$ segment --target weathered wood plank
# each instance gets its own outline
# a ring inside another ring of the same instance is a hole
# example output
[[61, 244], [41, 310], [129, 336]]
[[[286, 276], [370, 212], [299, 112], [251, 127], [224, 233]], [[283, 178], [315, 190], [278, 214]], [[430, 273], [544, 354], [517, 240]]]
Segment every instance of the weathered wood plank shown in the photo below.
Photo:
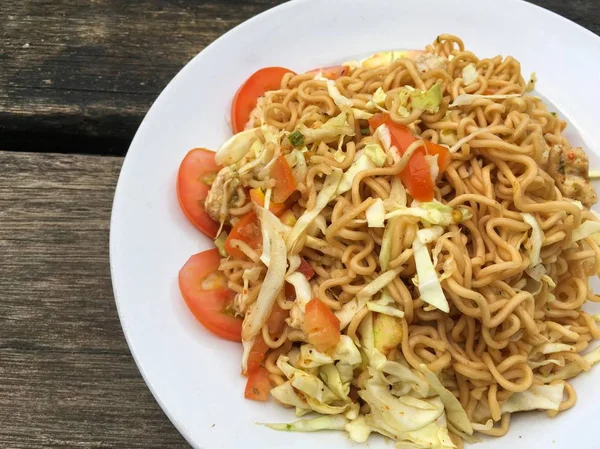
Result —
[[4, 149], [26, 149], [32, 151], [62, 151], [123, 154], [148, 108], [170, 79], [194, 56], [216, 38], [243, 21], [281, 2], [275, 0], [231, 1], [147, 0], [133, 2], [114, 0], [95, 0], [87, 2], [38, 0], [3, 2], [0, 8], [0, 141]]
[[108, 257], [108, 228], [114, 188], [123, 158], [0, 152], [0, 303], [0, 447], [10, 449], [53, 448], [123, 448], [156, 449], [189, 447], [156, 404], [133, 362], [120, 327], [111, 287]]
[[[281, 0], [212, 0], [199, 2], [194, 0], [144, 0], [133, 2], [118, 0], [96, 0], [85, 2], [47, 0], [5, 1], [0, 8], [0, 141], [4, 149], [109, 154], [124, 154], [134, 133], [150, 105], [168, 82], [186, 62], [216, 38], [239, 23], [281, 2]], [[534, 0], [531, 1], [565, 16], [600, 34], [600, 3], [595, 0]]]

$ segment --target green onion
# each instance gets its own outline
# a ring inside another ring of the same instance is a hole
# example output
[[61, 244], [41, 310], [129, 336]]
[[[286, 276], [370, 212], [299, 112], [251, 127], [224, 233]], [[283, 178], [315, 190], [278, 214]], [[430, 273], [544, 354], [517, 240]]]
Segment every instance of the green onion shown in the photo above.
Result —
[[304, 137], [300, 131], [295, 131], [288, 135], [288, 139], [292, 145], [296, 147], [302, 145], [304, 142]]

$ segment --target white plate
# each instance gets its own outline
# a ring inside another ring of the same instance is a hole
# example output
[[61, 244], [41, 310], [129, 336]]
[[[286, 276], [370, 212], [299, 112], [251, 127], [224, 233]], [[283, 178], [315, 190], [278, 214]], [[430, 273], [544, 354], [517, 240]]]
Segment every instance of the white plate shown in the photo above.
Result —
[[[598, 123], [598, 82], [600, 78], [600, 37], [546, 10], [516, 0], [433, 0], [409, 1], [308, 0], [291, 2], [261, 14], [224, 35], [192, 60], [170, 83], [151, 108], [135, 136], [123, 166], [114, 201], [110, 243], [111, 269], [115, 296], [124, 332], [140, 371], [161, 407], [188, 441], [197, 449], [246, 448], [367, 447], [350, 442], [342, 433], [291, 434], [269, 430], [254, 423], [293, 420], [292, 413], [275, 405], [247, 401], [243, 399], [244, 381], [240, 374], [241, 345], [220, 340], [203, 329], [186, 309], [177, 289], [177, 272], [189, 256], [211, 245], [181, 214], [176, 198], [175, 181], [179, 163], [190, 148], [200, 146], [216, 149], [230, 134], [226, 118], [232, 96], [245, 77], [263, 66], [282, 65], [299, 72], [380, 50], [423, 47], [441, 33], [455, 33], [465, 40], [467, 48], [479, 56], [512, 55], [523, 63], [523, 73], [538, 72], [538, 88], [572, 124], [568, 137], [580, 141], [577, 132], [588, 151], [600, 150], [600, 127]], [[540, 447], [592, 449], [598, 447], [596, 410], [600, 399], [600, 369], [582, 376], [574, 382], [580, 397], [576, 407], [552, 420], [541, 412], [515, 417], [509, 435], [477, 445], [479, 449]], [[392, 447], [376, 439], [369, 447]]]

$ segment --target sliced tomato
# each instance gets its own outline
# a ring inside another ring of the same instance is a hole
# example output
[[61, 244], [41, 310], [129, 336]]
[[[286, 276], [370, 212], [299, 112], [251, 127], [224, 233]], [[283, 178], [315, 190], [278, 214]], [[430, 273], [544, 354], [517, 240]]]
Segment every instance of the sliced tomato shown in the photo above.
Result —
[[259, 369], [249, 375], [245, 390], [245, 398], [252, 400], [266, 402], [269, 398], [269, 394], [271, 387], [268, 377], [269, 373], [265, 368], [259, 366]]
[[[251, 201], [260, 206], [264, 208], [265, 200], [265, 195], [261, 188], [255, 188], [250, 190], [250, 197]], [[275, 215], [279, 217], [285, 211], [287, 207], [285, 203], [279, 203], [271, 201], [269, 206], [269, 210]]]
[[292, 71], [282, 67], [268, 67], [259, 70], [250, 76], [242, 85], [238, 90], [233, 98], [231, 110], [231, 122], [232, 130], [234, 134], [243, 130], [250, 117], [250, 114], [256, 106], [258, 98], [265, 94], [268, 91], [279, 89], [283, 78], [287, 73], [295, 73]]
[[307, 337], [309, 343], [313, 344], [318, 351], [323, 352], [335, 347], [340, 340], [341, 333], [340, 330], [340, 321], [326, 305], [317, 298], [314, 298], [308, 302], [305, 308], [305, 319], [302, 327]]
[[[426, 153], [424, 148], [419, 148], [413, 154], [406, 167], [399, 175], [403, 183], [414, 198], [420, 201], [432, 201], [434, 193], [434, 184], [432, 179], [429, 165], [425, 157]], [[377, 114], [368, 120], [373, 131], [382, 124], [386, 124], [390, 132], [391, 142], [398, 150], [402, 155], [407, 150], [409, 146], [417, 140], [417, 139], [406, 126], [400, 125], [393, 122], [388, 114]], [[428, 154], [433, 155], [438, 155], [438, 166], [441, 173], [446, 169], [451, 160], [452, 156], [448, 149], [444, 147], [425, 140], [425, 146]]]
[[301, 273], [309, 280], [315, 275], [315, 273], [311, 265], [303, 258], [301, 258], [301, 263], [297, 271]]
[[243, 259], [247, 256], [240, 250], [231, 245], [231, 240], [240, 240], [246, 243], [253, 249], [259, 249], [262, 244], [262, 236], [259, 221], [254, 211], [251, 211], [239, 219], [228, 235], [224, 245], [226, 251], [233, 259]]
[[247, 363], [247, 370], [244, 374], [256, 372], [260, 367], [267, 353], [270, 348], [265, 342], [261, 334], [259, 333], [256, 338], [248, 356]]
[[208, 194], [211, 184], [221, 167], [217, 165], [214, 159], [214, 152], [203, 148], [196, 148], [188, 152], [181, 164], [179, 169], [177, 181], [177, 194], [180, 206], [183, 212], [191, 223], [199, 229], [204, 234], [214, 239], [219, 228], [219, 223], [213, 220], [208, 214], [205, 209], [204, 202]]
[[296, 296], [295, 289], [293, 285], [287, 282], [285, 282], [284, 287], [284, 292], [286, 300], [291, 301], [295, 300]]
[[278, 203], [283, 203], [296, 191], [297, 185], [291, 168], [284, 156], [280, 155], [273, 164], [270, 172], [271, 176], [275, 181], [275, 186], [273, 189], [273, 200]]
[[242, 319], [235, 316], [232, 309], [232, 304], [235, 293], [227, 287], [227, 282], [224, 275], [218, 269], [221, 258], [216, 248], [193, 255], [180, 270], [178, 278], [180, 291], [189, 309], [200, 323], [211, 332], [223, 338], [234, 341], [241, 341]]
[[316, 75], [320, 72], [323, 77], [331, 80], [335, 80], [339, 78], [348, 74], [349, 72], [349, 66], [339, 65], [341, 66], [330, 66], [312, 70], [306, 73]]
[[289, 311], [282, 309], [276, 302], [272, 309], [269, 317], [267, 321], [267, 325], [269, 330], [269, 333], [273, 336], [279, 337], [283, 331], [285, 326], [285, 320], [289, 315]]

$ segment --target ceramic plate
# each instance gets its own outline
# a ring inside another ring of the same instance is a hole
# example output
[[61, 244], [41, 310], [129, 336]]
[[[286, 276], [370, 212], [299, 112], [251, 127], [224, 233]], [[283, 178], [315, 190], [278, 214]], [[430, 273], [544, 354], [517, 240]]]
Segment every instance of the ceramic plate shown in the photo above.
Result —
[[[212, 243], [188, 223], [178, 207], [175, 184], [179, 163], [190, 148], [201, 146], [215, 149], [231, 134], [226, 119], [233, 94], [248, 75], [265, 66], [285, 66], [299, 72], [383, 50], [422, 48], [442, 32], [460, 35], [469, 50], [479, 56], [512, 55], [522, 62], [524, 76], [535, 70], [539, 78], [537, 88], [570, 123], [568, 137], [591, 152], [600, 151], [600, 127], [598, 123], [598, 85], [600, 70], [600, 38], [566, 19], [525, 2], [513, 0], [421, 0], [417, 2], [374, 0], [296, 0], [266, 12], [229, 31], [194, 58], [168, 85], [147, 114], [132, 143], [124, 163], [116, 191], [111, 226], [110, 256], [114, 292], [124, 332], [140, 371], [159, 404], [186, 439], [197, 449], [367, 447], [352, 442], [342, 433], [293, 434], [269, 430], [254, 423], [293, 421], [293, 413], [270, 402], [266, 404], [243, 400], [245, 380], [240, 374], [241, 346], [214, 337], [196, 322], [180, 297], [177, 285], [177, 272], [190, 255], [208, 248]], [[577, 407], [550, 420], [543, 412], [515, 416], [509, 434], [501, 439], [490, 439], [476, 446], [480, 449], [545, 447], [591, 449], [599, 447], [595, 431], [599, 398], [600, 367], [590, 374], [582, 375], [573, 382], [579, 396]], [[381, 440], [373, 439], [369, 447], [392, 447]], [[599, 168], [598, 159], [591, 155], [592, 164]]]

